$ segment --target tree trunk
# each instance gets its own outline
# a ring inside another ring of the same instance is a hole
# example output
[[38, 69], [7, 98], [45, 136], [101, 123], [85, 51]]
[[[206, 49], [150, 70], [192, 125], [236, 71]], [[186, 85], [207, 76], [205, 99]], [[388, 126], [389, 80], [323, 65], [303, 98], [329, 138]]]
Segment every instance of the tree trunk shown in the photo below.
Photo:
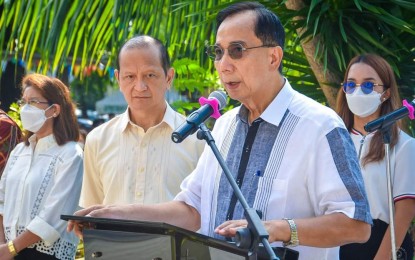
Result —
[[[332, 86], [338, 83], [342, 80], [329, 70], [329, 67], [324, 73], [324, 66], [321, 62], [314, 59], [314, 57], [319, 39], [318, 35], [310, 39], [304, 40], [301, 43], [304, 52], [311, 68], [314, 73], [325, 96], [327, 100], [329, 106], [334, 109], [336, 104], [336, 98], [338, 89]], [[285, 4], [288, 9], [293, 10], [300, 10], [305, 7], [303, 0], [287, 0]], [[298, 28], [297, 31], [298, 35], [301, 36], [305, 28]], [[294, 20], [304, 19], [304, 17], [295, 17]]]

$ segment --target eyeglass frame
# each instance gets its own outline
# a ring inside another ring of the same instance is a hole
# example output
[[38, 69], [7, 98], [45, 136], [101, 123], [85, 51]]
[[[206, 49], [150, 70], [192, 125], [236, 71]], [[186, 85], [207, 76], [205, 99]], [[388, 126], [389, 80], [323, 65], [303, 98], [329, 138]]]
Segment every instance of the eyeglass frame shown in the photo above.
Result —
[[[362, 91], [365, 95], [367, 95], [373, 92], [376, 86], [384, 86], [384, 84], [375, 83], [370, 81], [365, 81], [361, 83], [357, 83], [353, 81], [345, 81], [347, 82], [342, 82], [341, 84], [343, 92], [347, 94], [353, 94], [358, 86], [359, 87], [360, 87]], [[367, 83], [373, 84], [370, 88], [363, 86], [363, 88], [362, 89], [362, 85], [369, 84]], [[349, 92], [346, 91], [346, 88], [349, 87], [353, 89], [353, 91]], [[366, 89], [370, 89], [371, 87], [371, 91], [367, 93], [363, 90]], [[346, 84], [349, 84], [352, 83], [354, 84], [353, 88], [352, 86], [346, 86]]]
[[27, 102], [22, 99], [21, 99], [17, 101], [17, 105], [18, 103], [19, 107], [22, 107], [27, 104], [33, 106], [37, 107], [37, 105], [42, 104], [47, 104], [52, 105], [52, 103], [48, 101], [40, 101], [36, 99], [32, 99]]
[[[208, 56], [208, 57], [214, 61], [220, 61], [223, 57], [225, 53], [225, 49], [226, 50], [228, 51], [228, 55], [234, 60], [237, 60], [243, 58], [243, 52], [250, 49], [263, 48], [277, 47], [279, 45], [275, 44], [274, 45], [268, 44], [264, 44], [260, 46], [249, 47], [245, 47], [241, 44], [243, 43], [235, 42], [230, 44], [229, 44], [228, 48], [222, 48], [221, 46], [214, 44], [216, 45], [210, 45], [206, 46], [206, 50], [205, 52]], [[239, 45], [240, 48], [241, 46], [241, 55], [240, 57], [234, 56], [233, 52], [230, 52], [229, 49], [230, 46], [236, 46], [234, 45]], [[216, 54], [212, 54], [215, 52], [210, 52], [210, 50], [214, 48], [216, 47], [222, 50], [223, 51], [222, 55], [218, 60]]]

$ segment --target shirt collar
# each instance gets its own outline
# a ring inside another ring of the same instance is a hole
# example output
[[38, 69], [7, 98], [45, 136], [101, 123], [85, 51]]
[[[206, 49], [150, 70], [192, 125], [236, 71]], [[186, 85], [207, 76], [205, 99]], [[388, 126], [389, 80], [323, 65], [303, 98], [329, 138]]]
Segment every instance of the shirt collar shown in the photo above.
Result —
[[[175, 123], [174, 125], [175, 119], [175, 112], [166, 101], [166, 109], [162, 122], [165, 122], [171, 129], [175, 129]], [[121, 115], [120, 116], [120, 122], [119, 127], [120, 125], [120, 131], [122, 132], [126, 130], [130, 123], [132, 123], [132, 122], [129, 115], [129, 106], [126, 111]]]
[[57, 145], [57, 143], [53, 134], [51, 134], [42, 138], [38, 140], [36, 140], [36, 134], [33, 134], [28, 140], [30, 144], [31, 147], [35, 147], [36, 145], [36, 150], [41, 151], [49, 149], [49, 148]]
[[126, 130], [128, 125], [129, 125], [130, 120], [129, 113], [129, 107], [127, 107], [126, 111], [122, 114], [120, 115], [119, 128], [120, 132], [124, 132]]
[[351, 134], [356, 135], [362, 135], [360, 136], [364, 135], [357, 130], [353, 128], [352, 128], [350, 132]]
[[[283, 87], [278, 94], [272, 101], [260, 116], [264, 120], [274, 125], [278, 126], [287, 110], [296, 92], [291, 86], [287, 79], [285, 78], [285, 83]], [[246, 107], [242, 105], [239, 113], [241, 120], [246, 121], [248, 112]]]
[[167, 106], [166, 111], [164, 117], [163, 116], [163, 121], [167, 123], [170, 127], [170, 128], [174, 130], [176, 128], [175, 121], [175, 116], [176, 116], [175, 112], [170, 106], [170, 105], [166, 103]]
[[[353, 128], [352, 128], [350, 132], [351, 134], [361, 136], [365, 136], [364, 134], [363, 134], [359, 131]], [[368, 136], [370, 136], [375, 134], [376, 132], [375, 130], [374, 132], [368, 133], [365, 135]]]

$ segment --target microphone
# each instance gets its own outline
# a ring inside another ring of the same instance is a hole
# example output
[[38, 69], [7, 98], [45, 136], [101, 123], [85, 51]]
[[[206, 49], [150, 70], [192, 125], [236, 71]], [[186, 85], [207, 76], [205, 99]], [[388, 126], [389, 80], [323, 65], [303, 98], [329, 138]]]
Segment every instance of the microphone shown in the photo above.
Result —
[[199, 100], [201, 107], [197, 110], [193, 112], [187, 117], [185, 122], [181, 125], [173, 132], [171, 137], [172, 141], [176, 143], [180, 143], [188, 136], [196, 132], [200, 124], [202, 124], [205, 120], [211, 116], [216, 119], [220, 117], [219, 110], [222, 110], [227, 104], [227, 95], [222, 91], [214, 91], [209, 95], [208, 99], [201, 97]]
[[414, 112], [415, 100], [414, 100], [410, 103], [408, 103], [405, 99], [403, 102], [403, 107], [402, 107], [383, 116], [366, 124], [364, 128], [366, 132], [372, 132], [376, 130], [388, 127], [394, 123], [398, 120], [406, 116], [408, 116], [412, 121], [415, 117]]

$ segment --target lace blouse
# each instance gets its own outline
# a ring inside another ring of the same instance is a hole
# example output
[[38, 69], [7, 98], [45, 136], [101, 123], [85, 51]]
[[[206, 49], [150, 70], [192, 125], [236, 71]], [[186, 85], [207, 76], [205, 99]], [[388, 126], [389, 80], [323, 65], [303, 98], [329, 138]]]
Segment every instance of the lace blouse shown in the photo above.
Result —
[[0, 182], [0, 213], [3, 217], [3, 224], [5, 235], [7, 241], [14, 239], [26, 230], [30, 231], [43, 239], [29, 247], [35, 247], [37, 251], [54, 256], [59, 259], [74, 259], [78, 241], [77, 237], [72, 233], [66, 233], [66, 222], [60, 219], [60, 214], [73, 214], [77, 207], [82, 183], [83, 165], [82, 150], [76, 142], [69, 142], [61, 146], [56, 143], [53, 135], [42, 138], [37, 142], [34, 134], [29, 140], [31, 145], [27, 146], [23, 143], [18, 144], [11, 154]]

